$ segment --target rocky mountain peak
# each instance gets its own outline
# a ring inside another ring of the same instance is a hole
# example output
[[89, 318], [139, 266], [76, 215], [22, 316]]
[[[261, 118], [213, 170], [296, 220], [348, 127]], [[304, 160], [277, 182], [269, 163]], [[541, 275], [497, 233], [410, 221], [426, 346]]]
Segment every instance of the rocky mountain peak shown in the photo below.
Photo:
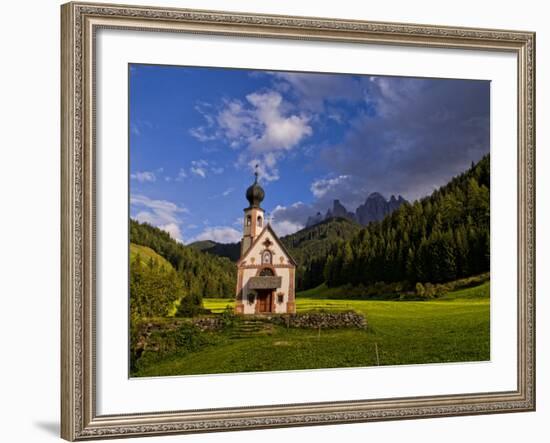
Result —
[[367, 198], [367, 202], [369, 200], [381, 200], [386, 201], [385, 199], [380, 193], [376, 192], [372, 192]]
[[400, 195], [391, 195], [390, 199], [386, 200], [384, 196], [378, 192], [373, 192], [367, 196], [365, 202], [357, 208], [355, 212], [348, 211], [342, 203], [337, 199], [333, 201], [332, 208], [328, 209], [324, 217], [320, 211], [314, 216], [307, 217], [306, 227], [312, 226], [330, 218], [339, 217], [355, 221], [362, 225], [366, 225], [371, 222], [381, 220], [386, 216], [400, 207], [406, 200]]
[[333, 218], [335, 217], [346, 218], [352, 220], [356, 220], [354, 212], [349, 212], [338, 199], [333, 201], [333, 207], [328, 210], [325, 216], [325, 219]]

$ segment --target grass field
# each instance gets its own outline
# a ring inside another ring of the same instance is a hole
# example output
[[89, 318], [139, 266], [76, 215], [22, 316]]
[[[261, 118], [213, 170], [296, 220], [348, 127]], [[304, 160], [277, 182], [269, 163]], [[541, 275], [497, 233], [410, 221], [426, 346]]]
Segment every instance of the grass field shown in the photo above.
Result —
[[[322, 309], [336, 311], [352, 309], [365, 315], [368, 322], [367, 330], [349, 329], [335, 330], [316, 330], [276, 328], [268, 335], [252, 335], [248, 338], [233, 339], [229, 333], [210, 333], [209, 345], [197, 351], [172, 355], [139, 367], [133, 376], [150, 376], [195, 374], [346, 367], [474, 361], [484, 361], [490, 359], [489, 321], [490, 317], [489, 282], [479, 286], [452, 292], [437, 300], [428, 301], [328, 300], [296, 296], [298, 312]], [[205, 307], [219, 313], [227, 306], [232, 306], [232, 301], [223, 299], [204, 299]]]

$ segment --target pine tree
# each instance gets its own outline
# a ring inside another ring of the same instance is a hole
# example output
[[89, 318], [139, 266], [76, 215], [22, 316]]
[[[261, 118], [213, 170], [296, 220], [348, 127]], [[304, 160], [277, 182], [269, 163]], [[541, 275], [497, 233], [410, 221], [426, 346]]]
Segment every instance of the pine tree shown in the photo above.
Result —
[[[372, 223], [357, 233], [349, 240], [334, 244], [324, 263], [323, 277], [329, 286], [339, 286], [347, 283], [369, 285], [379, 282], [398, 282], [406, 280], [412, 285], [416, 282], [427, 283], [439, 283], [488, 271], [490, 262], [489, 227], [490, 218], [489, 173], [489, 156], [486, 156], [464, 174], [454, 178], [451, 182], [420, 201], [403, 205], [380, 222]], [[311, 266], [304, 273], [315, 272]]]

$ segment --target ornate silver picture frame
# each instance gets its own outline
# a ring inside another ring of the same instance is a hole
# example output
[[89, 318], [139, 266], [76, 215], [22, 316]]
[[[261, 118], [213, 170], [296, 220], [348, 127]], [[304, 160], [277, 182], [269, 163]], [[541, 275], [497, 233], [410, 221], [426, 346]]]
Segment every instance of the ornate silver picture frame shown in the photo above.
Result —
[[[61, 6], [62, 38], [61, 42], [62, 108], [61, 120], [62, 160], [61, 195], [62, 280], [61, 325], [61, 436], [70, 441], [104, 438], [271, 428], [403, 419], [528, 411], [535, 410], [535, 33], [529, 32], [314, 18], [100, 4], [74, 2]], [[151, 32], [184, 33], [233, 37], [255, 37], [288, 40], [302, 40], [337, 43], [374, 44], [418, 48], [467, 49], [513, 53], [517, 58], [517, 160], [518, 207], [517, 220], [517, 389], [508, 391], [306, 403], [136, 413], [128, 411], [118, 415], [98, 415], [96, 381], [96, 251], [99, 246], [96, 236], [96, 185], [98, 178], [96, 167], [96, 93], [97, 81], [95, 68], [96, 34], [99, 29]]]

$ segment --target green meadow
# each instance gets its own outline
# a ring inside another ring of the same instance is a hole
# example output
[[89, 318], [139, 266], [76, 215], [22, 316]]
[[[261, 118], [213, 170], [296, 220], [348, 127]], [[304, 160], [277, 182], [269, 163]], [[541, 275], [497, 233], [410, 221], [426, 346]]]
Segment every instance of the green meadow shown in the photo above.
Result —
[[[367, 318], [368, 326], [365, 330], [355, 329], [289, 329], [279, 326], [273, 326], [267, 330], [256, 330], [237, 331], [233, 327], [221, 332], [202, 333], [195, 345], [186, 348], [185, 352], [175, 352], [155, 358], [143, 358], [131, 376], [156, 376], [306, 369], [477, 361], [490, 360], [490, 312], [489, 281], [476, 287], [454, 291], [439, 298], [427, 301], [416, 301], [352, 300], [319, 298], [327, 295], [324, 286], [297, 295], [297, 312], [322, 310], [337, 311], [353, 310], [363, 314]], [[204, 307], [218, 313], [234, 305], [230, 299], [204, 299]]]
[[173, 266], [165, 258], [158, 254], [152, 249], [148, 247], [132, 243], [130, 243], [130, 260], [133, 261], [139, 256], [144, 263], [148, 263], [150, 259], [156, 261], [158, 265], [168, 270], [172, 270]]

